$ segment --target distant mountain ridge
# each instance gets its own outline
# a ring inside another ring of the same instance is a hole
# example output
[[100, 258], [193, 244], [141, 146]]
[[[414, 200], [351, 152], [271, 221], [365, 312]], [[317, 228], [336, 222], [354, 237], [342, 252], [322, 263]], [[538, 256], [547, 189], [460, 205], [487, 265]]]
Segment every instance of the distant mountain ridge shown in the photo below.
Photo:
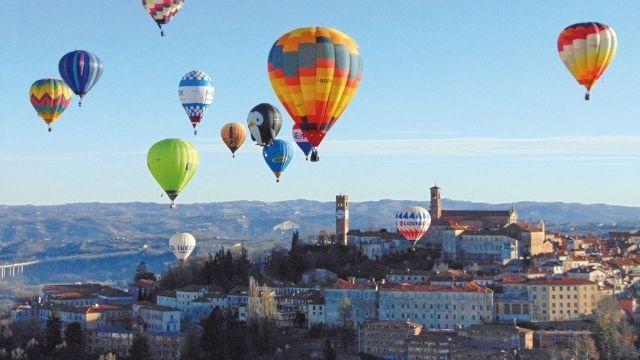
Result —
[[[41, 260], [38, 264], [26, 268], [23, 277], [15, 280], [36, 284], [55, 282], [97, 281], [124, 285], [132, 275], [138, 262], [144, 260], [148, 267], [159, 274], [175, 259], [167, 247], [168, 238], [177, 231], [190, 231], [199, 241], [192, 257], [214, 252], [222, 246], [230, 248], [241, 242], [255, 254], [278, 245], [288, 247], [293, 229], [298, 229], [304, 239], [323, 230], [333, 233], [335, 228], [334, 203], [305, 200], [291, 200], [277, 202], [242, 201], [196, 204], [179, 204], [176, 209], [170, 210], [167, 204], [149, 203], [84, 203], [44, 206], [23, 205], [17, 206], [0, 206], [0, 264], [24, 260]], [[521, 202], [510, 204], [493, 204], [443, 199], [443, 208], [454, 210], [508, 210], [514, 205], [521, 219], [534, 223], [543, 218], [548, 229], [564, 232], [591, 232], [605, 237], [609, 231], [637, 229], [640, 222], [640, 208], [596, 204], [590, 205], [580, 204]], [[394, 231], [394, 215], [398, 209], [410, 205], [429, 206], [428, 202], [386, 199], [377, 201], [355, 202], [350, 203], [350, 229], [377, 230], [383, 228]]]
[[[0, 263], [20, 259], [42, 259], [57, 257], [128, 251], [164, 251], [168, 237], [177, 231], [190, 231], [197, 237], [203, 252], [221, 245], [231, 246], [239, 241], [254, 249], [268, 248], [276, 244], [287, 244], [290, 232], [297, 227], [303, 237], [317, 234], [322, 230], [332, 233], [335, 227], [334, 203], [308, 200], [289, 200], [275, 202], [243, 201], [191, 204], [179, 204], [176, 209], [170, 210], [167, 204], [149, 203], [83, 203], [43, 206], [26, 205], [0, 206]], [[611, 230], [632, 230], [640, 225], [640, 208], [600, 204], [521, 202], [505, 204], [494, 204], [444, 199], [442, 208], [454, 210], [507, 210], [514, 206], [521, 219], [535, 224], [543, 218], [548, 228], [560, 231], [593, 232], [604, 234]], [[352, 229], [376, 230], [384, 228], [394, 231], [394, 215], [397, 210], [408, 205], [418, 205], [428, 208], [429, 202], [384, 199], [377, 201], [354, 202], [350, 203], [350, 224]]]

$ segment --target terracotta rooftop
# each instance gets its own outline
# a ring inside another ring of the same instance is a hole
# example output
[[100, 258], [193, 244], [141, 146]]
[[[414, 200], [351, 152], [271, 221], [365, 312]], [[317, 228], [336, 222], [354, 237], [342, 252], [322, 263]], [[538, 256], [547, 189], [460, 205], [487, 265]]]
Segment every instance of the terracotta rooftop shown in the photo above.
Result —
[[354, 283], [349, 282], [345, 280], [338, 278], [334, 284], [327, 287], [327, 288], [332, 289], [371, 289], [372, 287], [370, 284]]
[[488, 288], [478, 285], [474, 283], [470, 283], [463, 286], [443, 286], [435, 285], [413, 284], [389, 284], [381, 285], [380, 290], [381, 292], [386, 291], [398, 291], [421, 292], [467, 292], [490, 293], [494, 292]]
[[595, 283], [583, 278], [562, 277], [560, 278], [545, 278], [531, 279], [528, 283], [532, 285], [595, 285]]

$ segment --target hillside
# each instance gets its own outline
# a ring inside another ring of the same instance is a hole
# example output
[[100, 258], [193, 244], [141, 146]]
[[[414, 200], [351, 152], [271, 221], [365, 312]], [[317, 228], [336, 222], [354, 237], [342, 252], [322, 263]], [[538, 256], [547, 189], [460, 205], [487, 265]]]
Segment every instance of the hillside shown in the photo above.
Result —
[[[221, 246], [230, 247], [239, 242], [244, 244], [255, 252], [280, 244], [288, 246], [291, 230], [298, 228], [303, 238], [317, 234], [322, 230], [334, 232], [334, 203], [302, 200], [276, 202], [240, 201], [199, 204], [181, 204], [171, 211], [166, 204], [146, 203], [83, 203], [48, 206], [0, 206], [0, 264], [20, 260], [39, 260], [65, 262], [84, 261], [89, 264], [100, 263], [109, 268], [109, 259], [134, 259], [161, 255], [163, 263], [172, 260], [166, 250], [166, 242], [169, 236], [178, 231], [191, 231], [199, 241], [197, 253], [206, 254]], [[634, 230], [640, 223], [640, 208], [593, 204], [519, 202], [512, 204], [491, 204], [443, 199], [444, 209], [510, 209], [512, 205], [518, 210], [521, 219], [536, 223], [542, 218], [549, 229], [567, 232], [592, 232], [605, 236], [609, 230]], [[393, 229], [395, 211], [414, 202], [401, 199], [350, 203], [351, 229]], [[428, 207], [428, 202], [420, 205]], [[162, 262], [154, 265], [162, 267]], [[90, 261], [97, 258], [102, 261]]]

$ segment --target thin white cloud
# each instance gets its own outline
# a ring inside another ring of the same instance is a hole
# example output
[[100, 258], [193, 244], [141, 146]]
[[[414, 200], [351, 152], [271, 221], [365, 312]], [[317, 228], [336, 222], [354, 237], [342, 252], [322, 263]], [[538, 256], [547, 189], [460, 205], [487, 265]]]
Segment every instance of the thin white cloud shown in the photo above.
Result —
[[[476, 157], [493, 158], [516, 157], [533, 161], [550, 159], [582, 161], [640, 160], [640, 136], [568, 136], [564, 137], [530, 138], [482, 138], [478, 137], [425, 139], [373, 139], [351, 140], [326, 140], [320, 150], [322, 156], [393, 157], [404, 156], [406, 161], [412, 161], [411, 158], [426, 157], [433, 159], [455, 157]], [[32, 154], [0, 154], [0, 163], [29, 162], [72, 161], [112, 157], [145, 156], [148, 149], [141, 149], [118, 152], [40, 153]], [[194, 141], [201, 153], [214, 154], [229, 154], [228, 148], [217, 138], [199, 138]], [[262, 150], [248, 139], [240, 151], [248, 153], [258, 153]]]
[[418, 156], [441, 157], [463, 157], [472, 156], [495, 157], [509, 156], [528, 157], [560, 157], [602, 160], [619, 159], [635, 159], [640, 158], [640, 136], [568, 136], [566, 137], [531, 138], [479, 138], [475, 137], [463, 138], [366, 140], [327, 141], [326, 145], [321, 148], [324, 155], [349, 156]]

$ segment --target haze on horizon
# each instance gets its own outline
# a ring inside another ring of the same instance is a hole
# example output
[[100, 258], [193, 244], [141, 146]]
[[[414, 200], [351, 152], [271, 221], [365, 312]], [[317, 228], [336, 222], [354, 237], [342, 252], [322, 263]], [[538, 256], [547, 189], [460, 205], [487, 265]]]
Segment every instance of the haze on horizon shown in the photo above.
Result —
[[[320, 7], [287, 0], [272, 4], [255, 0], [238, 3], [187, 2], [179, 15], [167, 25], [164, 39], [137, 1], [113, 6], [112, 2], [71, 0], [52, 8], [43, 0], [28, 2], [11, 0], [7, 6], [9, 13], [1, 27], [6, 36], [5, 51], [0, 53], [4, 93], [0, 113], [0, 185], [5, 191], [0, 204], [57, 204], [81, 202], [168, 202], [146, 167], [146, 152], [154, 142], [175, 136], [194, 143], [200, 151], [201, 168], [177, 201], [177, 205], [247, 199], [273, 202], [292, 199], [332, 201], [337, 193], [348, 193], [354, 202], [384, 199], [411, 199], [428, 202], [428, 188], [437, 182], [446, 198], [491, 203], [509, 203], [523, 201], [601, 203], [640, 207], [640, 192], [635, 191], [640, 173], [640, 138], [637, 105], [640, 51], [634, 44], [640, 33], [636, 17], [640, 4], [632, 1], [613, 2], [585, 1], [500, 3], [407, 1], [401, 7], [387, 2], [365, 7], [363, 2], [328, 1]], [[278, 185], [261, 157], [260, 149], [247, 141], [233, 160], [218, 136], [221, 125], [233, 121], [244, 123], [249, 109], [261, 102], [270, 102], [283, 112], [283, 125], [279, 137], [291, 141], [291, 119], [273, 93], [266, 71], [267, 54], [274, 40], [291, 29], [308, 25], [328, 25], [346, 32], [358, 42], [364, 63], [363, 79], [358, 93], [320, 148], [321, 162], [312, 164], [296, 149], [294, 159]], [[26, 91], [35, 79], [58, 76], [57, 63], [61, 56], [73, 49], [86, 49], [99, 55], [105, 64], [103, 76], [78, 108], [76, 97], [57, 123], [50, 134], [29, 103]], [[618, 54], [585, 103], [582, 90], [558, 58], [555, 41], [562, 28], [580, 21], [600, 21], [614, 28], [618, 36]], [[217, 95], [195, 137], [177, 97], [177, 84], [186, 71], [202, 69], [212, 76]]]

